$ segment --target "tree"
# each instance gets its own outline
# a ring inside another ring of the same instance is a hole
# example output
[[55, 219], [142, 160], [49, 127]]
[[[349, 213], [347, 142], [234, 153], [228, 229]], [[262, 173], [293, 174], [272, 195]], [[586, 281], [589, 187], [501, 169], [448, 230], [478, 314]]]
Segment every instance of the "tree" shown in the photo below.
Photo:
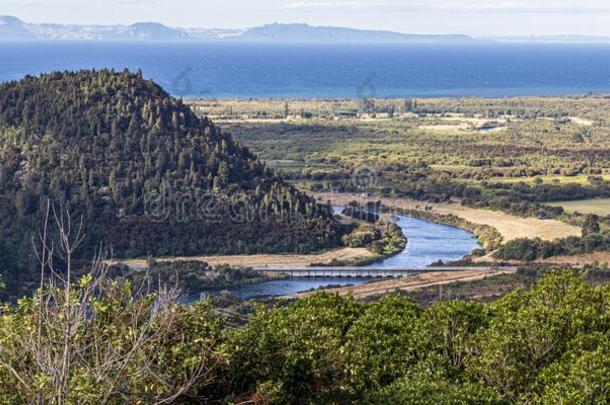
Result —
[[388, 297], [368, 307], [366, 311], [354, 324], [347, 335], [346, 354], [349, 373], [348, 381], [360, 395], [372, 389], [376, 389], [391, 383], [397, 378], [404, 374], [418, 362], [420, 353], [419, 341], [415, 338], [421, 311], [417, 305], [399, 297]]
[[329, 294], [318, 294], [313, 297], [298, 301], [286, 308], [277, 308], [271, 311], [259, 310], [244, 327], [232, 331], [223, 347], [223, 351], [230, 354], [228, 361], [230, 365], [231, 385], [226, 387], [231, 395], [243, 394], [237, 398], [257, 398], [262, 401], [274, 399], [273, 403], [295, 403], [299, 402], [330, 403], [341, 401], [350, 395], [349, 388], [339, 383], [343, 378], [345, 370], [341, 355], [344, 351], [342, 345], [345, 331], [349, 329], [361, 308], [353, 299], [345, 299]]
[[492, 388], [477, 383], [453, 381], [440, 374], [435, 374], [424, 371], [410, 375], [369, 395], [365, 403], [370, 404], [402, 404], [407, 405], [414, 404], [506, 404], [498, 392]]
[[610, 392], [608, 388], [610, 384], [610, 342], [607, 336], [599, 336], [591, 346], [590, 337], [581, 339], [573, 350], [569, 351], [561, 361], [550, 366], [541, 372], [541, 386], [544, 387], [541, 395], [537, 398], [540, 403], [547, 404], [569, 403], [576, 404], [605, 404], [610, 402]]
[[560, 359], [570, 348], [573, 342], [582, 334], [593, 334], [608, 330], [608, 314], [600, 314], [599, 309], [608, 306], [607, 295], [586, 285], [573, 272], [565, 271], [552, 273], [539, 282], [528, 292], [515, 292], [501, 299], [492, 305], [493, 319], [489, 327], [478, 331], [473, 341], [472, 354], [466, 361], [467, 370], [487, 385], [497, 387], [505, 398], [515, 402], [535, 386], [539, 373]]
[[586, 218], [585, 223], [582, 230], [583, 237], [588, 235], [590, 234], [594, 234], [599, 233], [601, 229], [599, 223], [599, 218], [598, 216], [593, 214], [589, 214]]

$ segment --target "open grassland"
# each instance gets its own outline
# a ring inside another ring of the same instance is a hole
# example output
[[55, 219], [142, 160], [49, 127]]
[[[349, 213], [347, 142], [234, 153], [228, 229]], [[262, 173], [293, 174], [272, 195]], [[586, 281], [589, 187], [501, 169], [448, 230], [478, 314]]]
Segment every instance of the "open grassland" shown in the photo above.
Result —
[[432, 209], [441, 214], [452, 214], [476, 224], [489, 225], [495, 227], [503, 237], [505, 241], [521, 238], [539, 238], [545, 240], [554, 240], [572, 236], [580, 236], [582, 232], [580, 227], [567, 224], [558, 220], [544, 220], [531, 217], [527, 218], [523, 218], [501, 212], [484, 209], [475, 209], [455, 204], [433, 204]]
[[568, 256], [558, 256], [545, 259], [542, 262], [546, 264], [557, 265], [562, 265], [577, 266], [579, 267], [587, 265], [595, 265], [599, 264], [603, 265], [610, 266], [610, 252], [593, 252], [591, 253], [578, 255]]
[[[375, 256], [370, 251], [365, 248], [342, 248], [337, 250], [316, 254], [305, 255], [289, 254], [269, 254], [247, 255], [208, 256], [186, 257], [162, 258], [155, 258], [155, 261], [160, 262], [194, 261], [207, 263], [211, 266], [217, 266], [226, 264], [235, 267], [293, 266], [300, 267], [304, 267], [316, 264], [330, 264], [334, 261], [348, 262], [369, 259]], [[135, 259], [120, 262], [134, 268], [145, 268], [148, 262], [144, 259]]]
[[601, 216], [610, 216], [610, 198], [604, 199], [596, 199], [571, 201], [548, 203], [552, 206], [562, 207], [566, 212], [570, 213], [593, 214]]
[[475, 224], [492, 226], [498, 230], [503, 238], [504, 242], [520, 238], [540, 238], [544, 240], [553, 240], [573, 236], [581, 236], [581, 228], [556, 220], [543, 220], [536, 218], [524, 218], [497, 211], [467, 207], [456, 203], [424, 203], [410, 199], [389, 197], [366, 197], [354, 194], [324, 193], [314, 193], [314, 197], [323, 202], [330, 201], [335, 205], [345, 205], [352, 201], [357, 201], [361, 203], [380, 201], [386, 206], [406, 210], [427, 208], [433, 212], [443, 215], [454, 215]]

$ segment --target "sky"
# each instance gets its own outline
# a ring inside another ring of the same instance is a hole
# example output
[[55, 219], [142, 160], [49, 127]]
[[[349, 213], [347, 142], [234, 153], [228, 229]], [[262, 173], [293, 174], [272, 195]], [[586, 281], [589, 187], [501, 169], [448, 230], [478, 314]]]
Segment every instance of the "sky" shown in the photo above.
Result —
[[212, 28], [244, 28], [276, 22], [388, 30], [406, 33], [437, 34], [466, 34], [479, 36], [535, 35], [573, 34], [610, 36], [610, 0], [378, 0], [139, 0], [0, 0], [0, 15], [12, 15], [29, 22], [88, 24], [128, 24], [140, 21], [156, 21], [170, 26]]

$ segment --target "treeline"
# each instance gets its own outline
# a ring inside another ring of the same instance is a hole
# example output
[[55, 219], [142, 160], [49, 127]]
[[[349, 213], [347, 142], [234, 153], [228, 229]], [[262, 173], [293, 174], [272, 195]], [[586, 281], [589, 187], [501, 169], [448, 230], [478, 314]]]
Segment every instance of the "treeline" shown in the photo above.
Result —
[[551, 241], [546, 241], [539, 238], [533, 239], [516, 239], [508, 242], [500, 247], [495, 254], [495, 257], [502, 260], [518, 260], [531, 261], [544, 259], [557, 256], [567, 256], [592, 253], [598, 251], [610, 251], [610, 233], [606, 232], [586, 235], [582, 237], [572, 237]]
[[[156, 299], [130, 299], [125, 290], [115, 286], [105, 294], [97, 296], [74, 345], [85, 348], [74, 360], [66, 386], [66, 398], [73, 403], [106, 401], [116, 403], [169, 398], [182, 403], [351, 404], [410, 404], [607, 403], [610, 399], [607, 387], [610, 373], [610, 290], [608, 286], [591, 287], [571, 271], [550, 272], [527, 291], [518, 290], [492, 303], [449, 301], [422, 308], [405, 297], [393, 296], [374, 302], [362, 302], [323, 293], [272, 309], [259, 308], [251, 315], [215, 310], [212, 300], [187, 307], [155, 307]], [[57, 388], [55, 380], [41, 378], [39, 384], [23, 385], [36, 376], [36, 357], [31, 357], [28, 342], [35, 342], [38, 306], [36, 298], [21, 301], [18, 306], [5, 308], [0, 323], [0, 400], [16, 404], [34, 402], [36, 398], [53, 399]], [[94, 357], [110, 338], [116, 357], [130, 352], [135, 336], [149, 336], [141, 327], [155, 324], [129, 322], [136, 311], [154, 315], [169, 325], [170, 331], [158, 330], [150, 336], [163, 336], [162, 340], [149, 339], [138, 354], [103, 370], [95, 367]], [[61, 346], [62, 339], [47, 339], [45, 327], [42, 338], [44, 344]], [[198, 369], [204, 370], [188, 385], [184, 379]], [[95, 375], [106, 377], [96, 382]]]
[[495, 189], [497, 193], [505, 192], [507, 196], [516, 199], [539, 203], [557, 201], [577, 200], [608, 197], [610, 196], [610, 182], [599, 181], [594, 187], [575, 184], [564, 184], [560, 185], [546, 184], [539, 184], [531, 185], [522, 183], [510, 184], [494, 184], [491, 188]]
[[366, 247], [373, 253], [386, 258], [399, 253], [405, 249], [408, 242], [407, 236], [404, 235], [400, 227], [395, 223], [393, 219], [381, 216], [382, 212], [382, 207], [380, 202], [372, 202], [362, 205], [355, 201], [347, 204], [341, 214], [362, 221], [367, 222], [367, 224], [362, 224], [350, 233], [343, 236], [342, 240], [345, 245], [351, 247]]
[[545, 219], [558, 218], [565, 214], [563, 208], [546, 205], [546, 203], [558, 201], [569, 201], [598, 198], [610, 198], [610, 182], [603, 181], [587, 186], [576, 184], [537, 184], [515, 183], [484, 183], [480, 186], [463, 183], [459, 183], [441, 176], [433, 176], [427, 179], [422, 179], [417, 176], [411, 180], [403, 178], [403, 189], [386, 187], [379, 190], [382, 194], [412, 198], [418, 200], [434, 202], [444, 202], [453, 197], [459, 198], [463, 205], [478, 208], [484, 208], [506, 212], [520, 217], [535, 217]]
[[0, 85], [0, 264], [10, 293], [29, 288], [36, 261], [32, 254], [32, 239], [44, 217], [47, 201], [73, 214], [76, 224], [81, 219], [88, 225], [82, 251], [90, 251], [102, 244], [117, 257], [192, 255], [220, 253], [307, 252], [340, 244], [341, 230], [333, 218], [331, 208], [319, 205], [312, 199], [284, 183], [269, 170], [247, 149], [241, 146], [206, 118], [199, 118], [180, 100], [174, 99], [152, 81], [143, 79], [141, 72], [134, 73], [104, 70], [54, 73]]
[[[462, 181], [458, 181], [447, 174], [419, 166], [407, 165], [389, 165], [378, 168], [374, 188], [365, 191], [390, 196], [402, 197], [431, 202], [444, 202], [453, 197], [461, 199], [465, 205], [500, 210], [520, 216], [534, 216], [544, 218], [556, 218], [564, 213], [562, 207], [551, 207], [544, 204], [556, 201], [567, 201], [610, 197], [610, 182], [594, 177], [594, 181], [587, 185], [573, 183], [559, 184], [512, 182], [491, 182], [483, 181], [479, 184], [472, 184]], [[310, 187], [312, 191], [328, 191], [358, 193], [363, 191], [362, 187], [346, 172], [328, 179], [314, 182]]]
[[584, 220], [582, 233], [581, 237], [570, 237], [548, 241], [539, 238], [533, 239], [522, 238], [509, 241], [505, 244], [499, 247], [498, 251], [495, 253], [495, 257], [502, 260], [520, 260], [529, 261], [540, 260], [556, 256], [568, 256], [592, 253], [598, 251], [610, 251], [610, 231], [602, 229], [602, 225], [606, 227], [606, 221], [595, 215], [589, 214]]
[[341, 214], [351, 218], [363, 221], [374, 224], [378, 222], [380, 218], [379, 214], [379, 206], [367, 204], [368, 205], [363, 207], [358, 204], [360, 203], [354, 201], [347, 204], [342, 211]]

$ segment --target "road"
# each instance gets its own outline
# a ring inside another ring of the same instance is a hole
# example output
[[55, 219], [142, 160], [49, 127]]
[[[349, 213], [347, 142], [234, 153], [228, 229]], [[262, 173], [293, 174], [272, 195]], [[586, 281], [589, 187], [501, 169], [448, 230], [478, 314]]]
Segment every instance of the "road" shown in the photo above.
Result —
[[516, 267], [498, 267], [481, 266], [459, 267], [455, 266], [439, 267], [431, 267], [414, 269], [404, 268], [344, 267], [318, 267], [263, 266], [259, 267], [254, 267], [253, 270], [270, 273], [282, 274], [294, 277], [329, 277], [340, 278], [363, 277], [396, 278], [425, 273], [455, 273], [476, 271], [477, 272], [488, 272], [509, 271], [516, 270]]

